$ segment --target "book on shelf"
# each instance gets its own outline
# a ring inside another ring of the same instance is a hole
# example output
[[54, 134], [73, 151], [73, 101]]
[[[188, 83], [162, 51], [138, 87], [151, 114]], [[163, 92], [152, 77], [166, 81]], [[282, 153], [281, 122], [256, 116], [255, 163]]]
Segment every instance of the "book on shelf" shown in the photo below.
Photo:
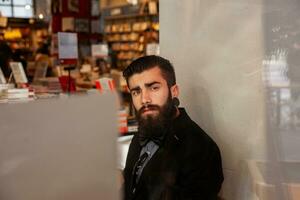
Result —
[[91, 15], [94, 16], [98, 16], [100, 13], [99, 0], [92, 0], [91, 3]]
[[75, 31], [78, 32], [88, 33], [89, 31], [89, 20], [84, 18], [79, 18], [75, 19]]
[[44, 61], [37, 61], [35, 67], [36, 67], [34, 75], [33, 82], [34, 82], [41, 78], [45, 78], [46, 76], [47, 71], [48, 67], [48, 62]]
[[48, 77], [44, 78], [41, 78], [36, 81], [34, 85], [30, 86], [34, 88], [35, 92], [35, 93], [39, 94], [44, 93], [58, 93], [62, 92], [62, 90], [60, 82], [58, 77]]
[[100, 23], [101, 25], [101, 20], [99, 19], [95, 20], [91, 20], [91, 33], [101, 33], [101, 28]]
[[62, 29], [63, 33], [65, 31], [74, 31], [75, 29], [74, 30], [75, 24], [74, 25], [75, 21], [73, 17], [63, 17], [62, 20]]
[[6, 80], [4, 76], [3, 72], [0, 67], [0, 84], [6, 84]]
[[16, 83], [28, 83], [28, 82], [23, 66], [21, 62], [11, 62], [9, 63]]
[[91, 48], [91, 52], [93, 57], [107, 57], [108, 55], [108, 50], [109, 52], [108, 45], [103, 43], [104, 44], [92, 44]]
[[26, 102], [32, 100], [34, 100], [34, 92], [29, 90], [28, 88], [15, 88], [11, 89], [8, 89], [4, 91], [0, 92], [0, 103], [11, 103]]

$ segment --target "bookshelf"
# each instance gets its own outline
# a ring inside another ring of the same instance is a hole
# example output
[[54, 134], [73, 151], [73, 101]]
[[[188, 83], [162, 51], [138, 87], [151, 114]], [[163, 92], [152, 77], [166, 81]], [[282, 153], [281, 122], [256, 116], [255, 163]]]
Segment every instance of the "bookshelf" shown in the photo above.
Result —
[[158, 13], [151, 13], [147, 10], [144, 12], [140, 13], [142, 5], [139, 5], [139, 9], [137, 9], [138, 13], [129, 13], [123, 12], [123, 14], [117, 15], [110, 15], [104, 17], [104, 39], [108, 44], [110, 48], [112, 63], [113, 67], [122, 70], [126, 68], [133, 60], [139, 57], [146, 55], [146, 47], [148, 43], [159, 43], [159, 17]]

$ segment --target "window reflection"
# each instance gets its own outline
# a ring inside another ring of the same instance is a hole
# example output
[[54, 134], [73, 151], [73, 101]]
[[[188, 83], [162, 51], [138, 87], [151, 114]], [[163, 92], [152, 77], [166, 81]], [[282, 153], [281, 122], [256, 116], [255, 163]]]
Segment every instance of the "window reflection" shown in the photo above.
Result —
[[288, 77], [289, 67], [287, 61], [287, 57], [288, 53], [287, 50], [279, 49], [271, 54], [268, 58], [263, 61], [263, 65], [264, 69], [263, 74], [263, 79], [266, 86], [268, 96], [267, 97], [268, 106], [269, 114], [269, 120], [271, 123], [271, 125], [281, 130], [288, 130], [290, 129], [295, 130], [300, 129], [300, 89], [297, 84], [291, 84], [290, 78]]
[[263, 79], [266, 85], [272, 87], [285, 87], [290, 85], [290, 81], [288, 77], [287, 76], [288, 67], [287, 60], [287, 50], [281, 49], [279, 49], [271, 53], [263, 62], [263, 69], [264, 67], [263, 75]]

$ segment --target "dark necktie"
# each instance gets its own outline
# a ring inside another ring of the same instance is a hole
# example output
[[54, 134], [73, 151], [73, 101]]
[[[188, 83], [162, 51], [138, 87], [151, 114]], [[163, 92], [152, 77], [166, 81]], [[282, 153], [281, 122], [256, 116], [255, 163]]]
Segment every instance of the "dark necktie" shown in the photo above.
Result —
[[141, 167], [142, 167], [149, 156], [151, 154], [148, 152], [143, 153], [141, 156], [140, 156], [133, 169], [132, 174], [132, 179], [131, 190], [133, 194], [135, 193], [137, 182], [138, 184], [138, 172]]

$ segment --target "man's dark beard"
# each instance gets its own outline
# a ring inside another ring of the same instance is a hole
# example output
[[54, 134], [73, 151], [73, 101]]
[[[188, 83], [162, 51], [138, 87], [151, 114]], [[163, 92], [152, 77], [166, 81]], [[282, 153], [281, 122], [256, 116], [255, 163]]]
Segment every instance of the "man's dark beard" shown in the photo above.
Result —
[[[139, 126], [139, 134], [144, 137], [150, 137], [148, 138], [159, 137], [163, 137], [171, 122], [174, 115], [175, 115], [176, 109], [173, 104], [172, 100], [170, 93], [166, 103], [162, 106], [155, 105], [149, 104], [146, 106], [141, 107], [141, 108], [137, 113], [137, 118]], [[146, 115], [145, 117], [142, 117], [142, 114], [145, 108], [158, 111], [158, 114], [154, 116], [150, 115]]]

